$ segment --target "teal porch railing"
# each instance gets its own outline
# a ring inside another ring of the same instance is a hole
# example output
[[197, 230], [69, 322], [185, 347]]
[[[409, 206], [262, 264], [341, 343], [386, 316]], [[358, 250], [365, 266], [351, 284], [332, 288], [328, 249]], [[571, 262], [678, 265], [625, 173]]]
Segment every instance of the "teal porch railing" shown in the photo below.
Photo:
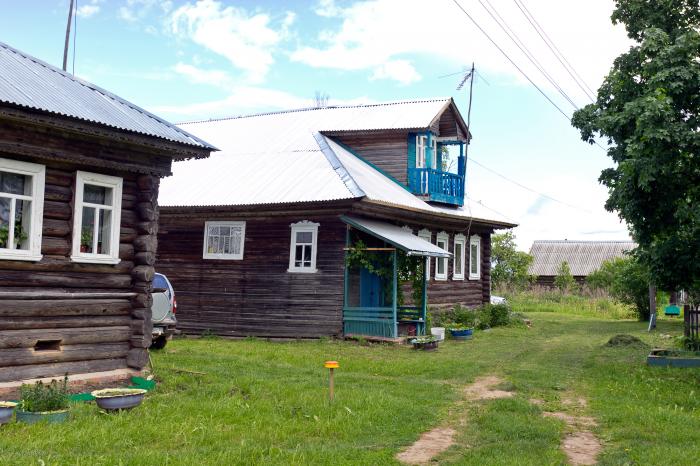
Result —
[[395, 337], [395, 325], [392, 307], [365, 308], [359, 307], [345, 307], [343, 315], [344, 331], [344, 335], [357, 335], [374, 336], [391, 338]]
[[430, 168], [410, 168], [408, 175], [408, 181], [409, 187], [414, 194], [428, 196], [429, 200], [462, 206], [464, 203], [464, 177], [453, 173]]
[[[354, 335], [373, 336], [390, 338], [394, 338], [398, 336], [395, 332], [396, 328], [392, 307], [379, 307], [375, 308], [363, 307], [346, 307], [343, 312], [344, 332], [345, 335]], [[417, 307], [402, 306], [398, 308], [396, 323], [411, 323], [416, 325], [416, 335], [424, 335], [426, 331], [421, 309]]]

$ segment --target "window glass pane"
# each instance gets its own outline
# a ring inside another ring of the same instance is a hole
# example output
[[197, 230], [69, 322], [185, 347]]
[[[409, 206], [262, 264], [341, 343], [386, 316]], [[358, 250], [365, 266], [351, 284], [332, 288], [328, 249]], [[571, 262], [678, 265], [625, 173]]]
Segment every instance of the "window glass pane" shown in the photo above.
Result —
[[462, 262], [462, 258], [463, 246], [461, 243], [455, 243], [455, 249], [454, 253], [455, 261], [455, 272], [460, 275], [463, 274]]
[[305, 246], [304, 249], [304, 258], [303, 256], [304, 261], [310, 265], [311, 261], [311, 254], [312, 250], [311, 246]]
[[83, 201], [88, 203], [104, 205], [111, 205], [111, 188], [85, 184], [83, 194]]
[[111, 250], [110, 246], [111, 238], [112, 212], [108, 210], [101, 210], [100, 208], [99, 215], [99, 221], [97, 254], [110, 254]]
[[297, 232], [296, 235], [296, 242], [299, 244], [311, 244], [312, 242], [313, 233], [311, 232]]
[[14, 233], [15, 249], [29, 250], [29, 236], [31, 232], [31, 201], [23, 201], [17, 200], [15, 207], [15, 216]]
[[471, 244], [471, 250], [470, 254], [471, 258], [470, 263], [471, 273], [473, 274], [477, 274], [478, 272], [478, 246], [475, 244]]
[[231, 228], [231, 254], [240, 254], [241, 250], [242, 234], [242, 228], [237, 226]]
[[80, 251], [84, 253], [93, 253], [93, 242], [94, 230], [95, 208], [89, 207], [83, 207], [82, 214], [81, 236], [80, 245]]
[[445, 270], [446, 260], [445, 258], [439, 258], [437, 261], [437, 272], [439, 275], [443, 275], [445, 274]]
[[219, 235], [219, 227], [217, 226], [210, 226], [209, 229], [209, 236]]
[[231, 237], [229, 236], [225, 236], [221, 238], [223, 239], [222, 253], [226, 254], [230, 254], [231, 252]]
[[7, 198], [0, 197], [0, 248], [8, 248], [7, 242], [9, 238], [9, 222], [10, 216], [11, 200]]
[[28, 176], [7, 172], [0, 172], [0, 192], [22, 195], [31, 195], [31, 184]]
[[154, 275], [153, 281], [152, 282], [153, 288], [163, 288], [168, 289], [168, 286], [166, 281], [164, 277], [160, 275]]
[[295, 249], [295, 267], [303, 267], [302, 262], [304, 245], [297, 245]]
[[230, 234], [230, 227], [228, 226], [220, 226], [219, 229], [219, 234], [222, 236], [229, 236]]

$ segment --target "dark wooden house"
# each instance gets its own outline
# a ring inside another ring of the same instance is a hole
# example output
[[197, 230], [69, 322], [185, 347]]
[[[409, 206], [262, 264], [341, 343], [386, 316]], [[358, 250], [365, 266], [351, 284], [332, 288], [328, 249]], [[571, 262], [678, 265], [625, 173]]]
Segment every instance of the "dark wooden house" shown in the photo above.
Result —
[[[464, 150], [469, 133], [452, 98], [370, 105], [299, 110], [193, 123], [182, 127], [222, 148], [207, 161], [175, 163], [173, 178], [162, 183], [158, 269], [170, 278], [178, 296], [178, 319], [181, 330], [194, 333], [207, 331], [229, 336], [308, 337], [348, 335], [395, 337], [402, 333], [425, 332], [426, 306], [477, 305], [490, 301], [490, 236], [495, 229], [513, 227], [508, 221], [492, 219], [464, 197], [465, 163]], [[360, 248], [382, 265], [384, 274], [362, 267], [346, 265], [345, 255]], [[412, 264], [408, 277], [425, 277], [419, 296], [401, 280], [407, 263]]]
[[558, 274], [564, 261], [568, 264], [570, 272], [578, 284], [584, 284], [588, 275], [600, 268], [604, 261], [620, 257], [637, 247], [634, 241], [580, 241], [558, 240], [535, 240], [529, 253], [534, 257], [529, 269], [529, 274], [535, 276], [536, 284], [549, 288], [553, 287], [555, 278]]
[[127, 368], [142, 369], [148, 360], [147, 349], [151, 343], [150, 296], [157, 241], [158, 217], [157, 200], [160, 178], [170, 175], [172, 161], [207, 157], [214, 147], [120, 98], [0, 42], [0, 383], [8, 387], [21, 380], [73, 374], [113, 377], [129, 375]]

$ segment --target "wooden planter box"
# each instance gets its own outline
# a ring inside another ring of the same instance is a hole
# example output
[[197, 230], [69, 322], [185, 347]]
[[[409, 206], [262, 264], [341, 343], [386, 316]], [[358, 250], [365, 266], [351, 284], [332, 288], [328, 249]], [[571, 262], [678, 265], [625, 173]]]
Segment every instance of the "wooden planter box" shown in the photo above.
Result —
[[651, 366], [676, 367], [688, 368], [689, 367], [700, 367], [700, 352], [676, 350], [657, 349], [653, 349], [647, 357], [647, 363]]

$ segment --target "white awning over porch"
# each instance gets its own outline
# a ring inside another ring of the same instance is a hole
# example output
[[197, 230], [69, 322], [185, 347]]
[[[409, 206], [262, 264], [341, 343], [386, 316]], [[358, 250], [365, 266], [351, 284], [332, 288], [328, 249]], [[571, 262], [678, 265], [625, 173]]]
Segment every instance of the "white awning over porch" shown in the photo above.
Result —
[[413, 234], [408, 230], [390, 223], [377, 220], [348, 216], [342, 216], [341, 219], [346, 223], [364, 232], [384, 241], [393, 246], [405, 252], [409, 255], [428, 257], [452, 257], [451, 253]]

